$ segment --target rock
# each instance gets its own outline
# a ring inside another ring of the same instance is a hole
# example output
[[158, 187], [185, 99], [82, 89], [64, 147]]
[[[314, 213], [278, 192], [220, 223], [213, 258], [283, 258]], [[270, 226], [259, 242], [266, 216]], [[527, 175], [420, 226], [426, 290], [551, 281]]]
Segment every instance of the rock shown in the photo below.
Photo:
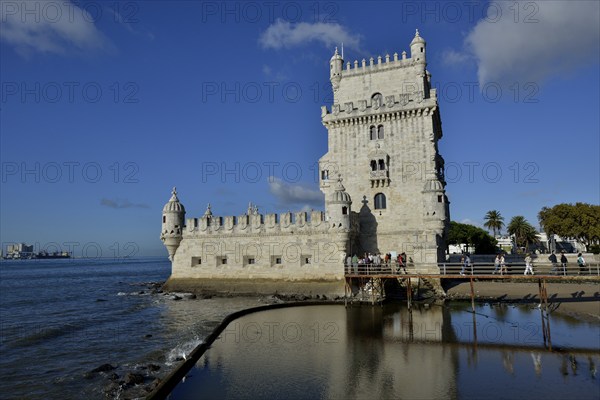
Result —
[[109, 374], [108, 377], [110, 380], [115, 381], [119, 379], [119, 375], [113, 372], [114, 373]]
[[183, 296], [182, 297], [186, 299], [196, 299], [196, 295], [192, 293], [185, 293], [181, 295]]
[[170, 298], [169, 299], [176, 301], [180, 300], [183, 298], [177, 295], [172, 295], [168, 297]]
[[204, 294], [199, 297], [202, 299], [210, 299], [214, 296], [208, 294]]
[[148, 364], [148, 370], [150, 371], [154, 371], [152, 372], [160, 370], [161, 367], [159, 365], [155, 364]]
[[150, 338], [154, 336], [151, 334], [147, 334], [143, 337], [148, 338]]
[[121, 385], [116, 382], [112, 382], [105, 386], [103, 390], [107, 398], [116, 398], [117, 394], [120, 390], [121, 389]]
[[108, 364], [103, 364], [96, 368], [90, 371], [91, 373], [106, 372], [113, 370], [117, 368], [113, 366], [112, 365], [107, 363]]
[[151, 392], [161, 383], [161, 379], [157, 378], [152, 382], [152, 383], [148, 385], [144, 388], [147, 392]]
[[144, 375], [130, 372], [126, 374], [124, 380], [126, 385], [133, 385], [140, 384], [144, 382]]

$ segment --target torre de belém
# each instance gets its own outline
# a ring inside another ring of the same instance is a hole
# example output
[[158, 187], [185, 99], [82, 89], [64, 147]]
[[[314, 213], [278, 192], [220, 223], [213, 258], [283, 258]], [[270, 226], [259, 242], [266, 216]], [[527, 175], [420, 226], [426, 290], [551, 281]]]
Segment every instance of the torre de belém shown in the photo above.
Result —
[[168, 290], [204, 291], [245, 293], [320, 294], [331, 296], [344, 293], [344, 262], [349, 255], [369, 253], [406, 253], [416, 270], [423, 273], [439, 273], [437, 263], [445, 260], [445, 238], [449, 224], [449, 202], [445, 192], [444, 161], [438, 150], [442, 129], [436, 90], [431, 88], [431, 76], [426, 67], [426, 42], [417, 32], [410, 45], [410, 58], [406, 52], [347, 63], [336, 50], [330, 61], [330, 78], [333, 90], [333, 106], [320, 108], [322, 121], [328, 133], [328, 151], [319, 161], [321, 190], [325, 196], [325, 211], [300, 212], [262, 215], [252, 205], [240, 216], [216, 216], [209, 205], [202, 217], [185, 219], [185, 210], [174, 189], [171, 198], [163, 208], [161, 238], [168, 250], [173, 273], [165, 285]]

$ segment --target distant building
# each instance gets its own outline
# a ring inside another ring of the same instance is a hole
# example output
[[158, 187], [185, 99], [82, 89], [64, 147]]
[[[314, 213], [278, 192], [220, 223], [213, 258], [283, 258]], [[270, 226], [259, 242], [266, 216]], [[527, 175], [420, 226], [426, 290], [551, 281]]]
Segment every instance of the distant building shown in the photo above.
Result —
[[582, 243], [575, 239], [568, 238], [564, 238], [558, 235], [552, 235], [548, 236], [545, 232], [540, 232], [538, 235], [541, 244], [546, 252], [549, 252], [553, 250], [559, 252], [564, 250], [567, 253], [571, 253], [584, 252], [588, 251], [586, 245]]
[[513, 239], [512, 235], [496, 235], [495, 238], [497, 241], [497, 246], [503, 251], [509, 254], [513, 254], [516, 250], [516, 246]]
[[11, 259], [31, 258], [34, 256], [33, 249], [34, 245], [28, 245], [24, 243], [16, 243], [7, 245], [7, 249], [5, 257]]

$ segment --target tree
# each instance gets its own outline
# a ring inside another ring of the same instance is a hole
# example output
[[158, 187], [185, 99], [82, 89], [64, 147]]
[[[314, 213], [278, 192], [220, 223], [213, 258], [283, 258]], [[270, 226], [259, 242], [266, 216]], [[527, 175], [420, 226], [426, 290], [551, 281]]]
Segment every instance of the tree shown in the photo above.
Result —
[[548, 235], [556, 234], [566, 238], [574, 238], [588, 246], [599, 243], [600, 237], [600, 206], [583, 203], [570, 204], [562, 203], [551, 208], [543, 207], [538, 214], [538, 218], [541, 226]]
[[501, 215], [499, 211], [495, 210], [490, 210], [492, 211], [488, 211], [484, 218], [486, 222], [484, 224], [485, 227], [492, 230], [494, 235], [501, 232], [501, 228], [505, 225], [503, 221], [505, 219]]
[[534, 227], [522, 216], [516, 216], [511, 219], [507, 227], [508, 233], [515, 236], [515, 240], [518, 247], [525, 247], [526, 251], [530, 243], [534, 243], [538, 241], [537, 233]]
[[496, 252], [497, 241], [484, 230], [475, 226], [451, 221], [447, 240], [449, 244], [466, 244], [468, 252], [470, 246], [474, 246], [477, 254], [492, 254]]

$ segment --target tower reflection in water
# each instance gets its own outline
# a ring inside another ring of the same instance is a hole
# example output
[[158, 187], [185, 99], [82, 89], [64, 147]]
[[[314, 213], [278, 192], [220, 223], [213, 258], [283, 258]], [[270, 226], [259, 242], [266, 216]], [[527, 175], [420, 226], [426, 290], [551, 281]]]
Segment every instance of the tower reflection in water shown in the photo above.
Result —
[[[294, 307], [250, 314], [231, 323], [193, 369], [184, 383], [180, 383], [170, 398], [175, 399], [207, 397], [212, 398], [326, 398], [334, 399], [393, 398], [445, 398], [516, 396], [550, 394], [555, 397], [569, 394], [584, 398], [597, 395], [600, 385], [594, 377], [599, 351], [573, 352], [571, 358], [547, 352], [538, 337], [526, 337], [515, 327], [514, 316], [517, 311], [502, 310], [497, 314], [490, 310], [487, 316], [478, 314], [475, 326], [472, 313], [465, 312], [461, 307], [421, 306], [409, 311], [403, 304], [388, 304], [383, 306], [351, 306], [347, 308], [337, 305]], [[560, 375], [567, 376], [570, 382], [558, 384]], [[590, 372], [584, 376], [581, 372], [585, 363]], [[535, 344], [526, 342], [535, 339]]]

